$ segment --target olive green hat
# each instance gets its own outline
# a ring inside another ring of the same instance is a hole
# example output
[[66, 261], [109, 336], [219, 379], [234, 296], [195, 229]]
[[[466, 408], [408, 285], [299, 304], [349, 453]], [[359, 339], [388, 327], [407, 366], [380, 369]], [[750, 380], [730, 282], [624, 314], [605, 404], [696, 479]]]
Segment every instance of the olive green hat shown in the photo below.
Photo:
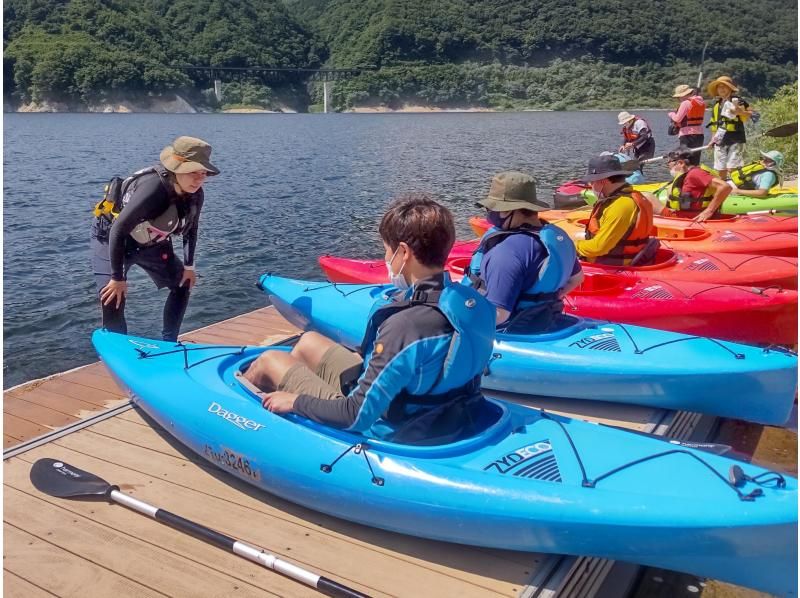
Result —
[[210, 176], [219, 175], [219, 169], [210, 162], [212, 147], [206, 142], [197, 138], [185, 136], [180, 136], [174, 140], [172, 144], [165, 147], [160, 154], [160, 161], [167, 170], [179, 174], [184, 174], [196, 172], [203, 170], [207, 171]]
[[535, 179], [529, 175], [516, 171], [505, 171], [493, 176], [488, 196], [477, 204], [491, 211], [510, 211], [520, 209], [525, 209], [536, 211], [550, 210], [550, 206], [537, 199]]

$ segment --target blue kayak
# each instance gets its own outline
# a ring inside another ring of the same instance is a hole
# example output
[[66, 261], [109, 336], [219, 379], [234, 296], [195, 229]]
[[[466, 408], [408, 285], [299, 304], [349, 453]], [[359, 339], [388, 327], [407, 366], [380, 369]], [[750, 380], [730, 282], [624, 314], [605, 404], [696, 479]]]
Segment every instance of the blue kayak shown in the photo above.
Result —
[[[495, 343], [496, 350], [481, 384], [484, 389], [534, 395], [596, 400], [646, 405], [675, 410], [687, 410], [775, 425], [786, 423], [793, 405], [797, 386], [797, 355], [781, 349], [767, 349], [672, 332], [563, 315], [554, 330], [530, 335], [498, 333]], [[358, 348], [364, 334], [370, 310], [376, 301], [387, 301], [387, 293], [394, 289], [387, 285], [338, 284], [297, 280], [267, 274], [261, 277], [259, 284], [282, 315], [298, 327], [315, 330], [351, 348]]]
[[425, 447], [393, 444], [329, 428], [296, 415], [278, 416], [263, 409], [257, 396], [242, 383], [238, 373], [262, 352], [281, 348], [182, 345], [98, 331], [92, 336], [95, 349], [116, 378], [130, 393], [135, 403], [181, 443], [219, 468], [266, 491], [315, 510], [358, 523], [425, 538], [496, 548], [606, 557], [688, 572], [780, 594], [796, 592], [797, 481], [749, 464], [642, 435], [562, 417], [518, 405], [488, 400], [479, 420], [479, 434], [451, 444]]

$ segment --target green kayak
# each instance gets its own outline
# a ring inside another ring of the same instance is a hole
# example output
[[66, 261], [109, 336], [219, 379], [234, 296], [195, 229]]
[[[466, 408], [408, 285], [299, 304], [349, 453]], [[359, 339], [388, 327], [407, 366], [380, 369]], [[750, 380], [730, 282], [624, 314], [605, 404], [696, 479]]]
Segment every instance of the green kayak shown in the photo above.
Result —
[[[724, 201], [720, 213], [731, 215], [770, 210], [778, 212], [785, 212], [796, 213], [798, 209], [798, 194], [795, 192], [770, 195], [763, 199], [740, 195], [730, 195]], [[652, 188], [655, 184], [651, 185], [634, 186], [634, 188], [643, 191], [656, 192], [656, 196], [662, 201], [666, 200], [667, 188], [657, 190]], [[587, 204], [592, 205], [596, 199], [590, 188], [580, 193]]]

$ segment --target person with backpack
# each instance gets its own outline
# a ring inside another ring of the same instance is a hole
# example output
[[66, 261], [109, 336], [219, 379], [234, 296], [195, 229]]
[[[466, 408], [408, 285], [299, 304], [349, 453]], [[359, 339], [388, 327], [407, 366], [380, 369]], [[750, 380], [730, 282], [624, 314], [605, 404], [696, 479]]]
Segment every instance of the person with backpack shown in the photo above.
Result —
[[[706, 105], [701, 95], [693, 88], [688, 85], [683, 84], [676, 86], [672, 97], [681, 101], [677, 111], [667, 113], [670, 120], [671, 130], [676, 130], [679, 140], [679, 147], [687, 149], [702, 147], [704, 143], [704, 137], [703, 124], [705, 116]], [[697, 167], [700, 163], [701, 151], [691, 153], [691, 164]]]
[[[196, 280], [194, 263], [199, 219], [204, 199], [203, 185], [207, 177], [219, 174], [219, 170], [210, 162], [211, 146], [201, 139], [181, 135], [161, 152], [159, 164], [139, 171], [123, 180], [115, 176], [106, 188], [106, 195], [95, 207], [90, 238], [94, 276], [102, 311], [103, 327], [110, 331], [128, 334], [124, 312], [128, 287], [126, 278], [130, 268], [136, 264], [147, 273], [159, 289], [168, 287], [169, 293], [164, 306], [162, 336], [164, 340], [176, 341], [188, 303], [190, 291]], [[182, 235], [183, 262], [174, 254], [172, 236]]]

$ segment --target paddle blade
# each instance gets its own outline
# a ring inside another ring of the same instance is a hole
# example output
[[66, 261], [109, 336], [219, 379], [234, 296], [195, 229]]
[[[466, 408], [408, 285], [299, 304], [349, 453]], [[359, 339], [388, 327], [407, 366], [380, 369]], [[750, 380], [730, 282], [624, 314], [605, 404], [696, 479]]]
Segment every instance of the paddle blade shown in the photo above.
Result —
[[774, 128], [767, 131], [762, 135], [772, 137], [787, 137], [795, 135], [798, 133], [798, 122], [788, 123]]
[[63, 498], [78, 497], [94, 497], [101, 498], [106, 496], [113, 487], [106, 481], [92, 474], [60, 461], [48, 458], [44, 458], [35, 462], [30, 471], [30, 479], [34, 486], [40, 491], [51, 496]]

